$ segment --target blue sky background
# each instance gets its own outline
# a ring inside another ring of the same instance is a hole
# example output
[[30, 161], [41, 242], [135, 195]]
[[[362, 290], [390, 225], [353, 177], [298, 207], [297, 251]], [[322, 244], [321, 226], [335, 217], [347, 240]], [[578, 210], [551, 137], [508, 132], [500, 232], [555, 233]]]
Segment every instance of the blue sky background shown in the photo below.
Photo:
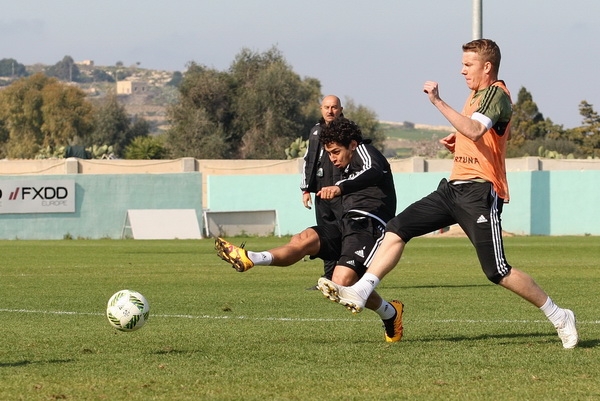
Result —
[[[460, 73], [461, 45], [472, 39], [472, 0], [372, 0], [348, 0], [340, 2], [268, 0], [173, 0], [169, 1], [147, 0], [61, 1], [33, 0], [3, 1], [0, 22], [0, 58], [14, 58], [22, 64], [54, 64], [68, 54], [76, 61], [91, 59], [98, 65], [114, 65], [118, 60], [129, 66], [138, 62], [142, 68], [185, 71], [187, 63], [191, 61], [225, 71], [242, 48], [263, 52], [276, 45], [296, 72], [303, 77], [314, 77], [321, 81], [323, 94], [336, 94], [343, 99], [347, 97], [374, 110], [381, 120], [448, 125], [422, 92], [422, 83], [427, 80], [439, 81], [441, 96], [456, 109], [460, 109], [468, 91]], [[600, 23], [600, 0], [483, 0], [483, 36], [494, 40], [500, 45], [503, 57], [499, 78], [506, 80], [514, 99], [523, 85], [530, 91], [541, 112], [555, 122], [569, 128], [582, 125], [577, 105], [584, 99], [600, 112]]]

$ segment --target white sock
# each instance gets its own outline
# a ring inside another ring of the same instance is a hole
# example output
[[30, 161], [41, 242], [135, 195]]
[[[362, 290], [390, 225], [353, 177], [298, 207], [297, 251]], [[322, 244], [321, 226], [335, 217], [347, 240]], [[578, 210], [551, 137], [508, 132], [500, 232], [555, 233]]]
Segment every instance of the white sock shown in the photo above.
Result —
[[370, 273], [365, 273], [352, 287], [361, 297], [366, 300], [371, 294], [380, 281], [378, 277]]
[[566, 312], [555, 304], [549, 296], [544, 304], [544, 305], [540, 308], [551, 322], [552, 322], [555, 327], [561, 324], [565, 320], [566, 316]]
[[250, 260], [256, 265], [269, 265], [273, 262], [273, 257], [271, 253], [267, 251], [259, 252], [257, 252], [247, 251], [247, 255]]
[[379, 315], [382, 320], [385, 320], [393, 318], [396, 312], [395, 308], [389, 303], [385, 300], [382, 300], [382, 302], [380, 306], [375, 312]]

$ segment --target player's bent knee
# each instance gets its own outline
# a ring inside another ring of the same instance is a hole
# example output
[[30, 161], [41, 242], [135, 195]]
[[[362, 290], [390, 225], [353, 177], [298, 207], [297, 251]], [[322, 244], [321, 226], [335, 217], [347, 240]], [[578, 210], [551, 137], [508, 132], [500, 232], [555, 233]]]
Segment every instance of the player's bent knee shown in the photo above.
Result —
[[304, 255], [314, 255], [318, 253], [320, 244], [318, 235], [315, 230], [309, 228], [299, 233], [292, 236], [288, 244], [290, 246], [298, 250], [302, 251]]
[[333, 281], [337, 284], [344, 286], [349, 286], [355, 284], [358, 280], [358, 275], [351, 269], [345, 266], [337, 265], [333, 273], [332, 281]]
[[501, 274], [498, 272], [489, 272], [485, 271], [486, 276], [488, 279], [488, 280], [497, 285], [499, 285], [502, 280], [506, 277], [506, 274]]
[[307, 243], [313, 241], [318, 240], [318, 236], [314, 230], [310, 229], [306, 229], [298, 234], [294, 234], [291, 238], [289, 243]]

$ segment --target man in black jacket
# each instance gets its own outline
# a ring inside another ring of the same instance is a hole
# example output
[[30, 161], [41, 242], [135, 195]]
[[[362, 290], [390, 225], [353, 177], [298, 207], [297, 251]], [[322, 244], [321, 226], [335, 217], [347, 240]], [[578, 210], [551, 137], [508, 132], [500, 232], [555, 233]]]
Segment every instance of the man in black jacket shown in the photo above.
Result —
[[[313, 226], [293, 236], [287, 244], [267, 251], [255, 252], [245, 250], [243, 246], [238, 247], [221, 238], [215, 238], [215, 247], [219, 256], [239, 272], [244, 272], [256, 265], [289, 266], [299, 261], [305, 256], [337, 261], [331, 281], [341, 285], [350, 285], [356, 282], [365, 272], [383, 237], [386, 223], [395, 216], [396, 196], [391, 167], [382, 153], [362, 138], [362, 134], [356, 123], [341, 117], [322, 128], [320, 140], [334, 166], [340, 170], [342, 175], [341, 180], [330, 186], [323, 187], [316, 193], [317, 197], [328, 200], [338, 197], [341, 198], [343, 217], [335, 223]], [[403, 304], [399, 301], [386, 302], [374, 291], [367, 301], [366, 307], [376, 312], [384, 323], [385, 340], [389, 342], [401, 341], [402, 333], [402, 320]]]
[[[307, 150], [304, 156], [303, 172], [301, 185], [303, 205], [310, 210], [312, 204], [311, 193], [317, 193], [324, 187], [332, 185], [341, 179], [341, 172], [334, 167], [320, 141], [320, 135], [322, 128], [338, 117], [343, 116], [343, 109], [340, 99], [332, 94], [322, 98], [321, 107], [322, 118], [310, 131]], [[341, 202], [339, 196], [328, 200], [315, 196], [314, 202], [316, 219], [316, 224], [319, 226], [340, 220], [342, 216]], [[337, 260], [324, 260], [324, 277], [331, 280]], [[308, 289], [317, 289], [316, 285]]]

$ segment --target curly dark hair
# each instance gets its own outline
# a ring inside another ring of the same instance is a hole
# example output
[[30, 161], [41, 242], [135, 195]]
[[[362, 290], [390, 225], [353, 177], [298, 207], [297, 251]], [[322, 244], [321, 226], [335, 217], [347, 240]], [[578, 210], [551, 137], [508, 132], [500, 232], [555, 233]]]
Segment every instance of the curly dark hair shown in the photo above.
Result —
[[320, 140], [322, 144], [337, 143], [347, 148], [349, 147], [352, 140], [354, 140], [359, 144], [363, 142], [362, 133], [357, 124], [349, 119], [340, 117], [334, 120], [327, 125], [323, 127], [320, 136]]

